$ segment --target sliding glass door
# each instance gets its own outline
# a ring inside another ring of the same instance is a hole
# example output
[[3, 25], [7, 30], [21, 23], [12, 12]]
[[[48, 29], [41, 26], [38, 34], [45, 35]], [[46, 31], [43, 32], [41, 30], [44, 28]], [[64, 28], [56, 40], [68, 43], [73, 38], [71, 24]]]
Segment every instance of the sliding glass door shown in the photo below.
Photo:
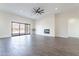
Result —
[[12, 35], [19, 35], [19, 24], [17, 23], [12, 23]]
[[28, 24], [27, 27], [28, 30], [27, 33], [30, 34], [30, 24]]
[[12, 23], [12, 27], [11, 25], [12, 32], [12, 36], [16, 36], [23, 35], [30, 34], [30, 24], [21, 23], [13, 22]]
[[20, 35], [22, 35], [26, 34], [25, 31], [25, 24], [20, 24]]
[[25, 27], [26, 34], [30, 34], [30, 24], [26, 24]]

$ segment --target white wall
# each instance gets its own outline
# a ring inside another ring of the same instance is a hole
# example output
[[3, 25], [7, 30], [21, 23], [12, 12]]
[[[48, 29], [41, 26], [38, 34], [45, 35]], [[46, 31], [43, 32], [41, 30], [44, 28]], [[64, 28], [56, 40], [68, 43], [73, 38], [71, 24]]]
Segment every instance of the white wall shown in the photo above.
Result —
[[78, 37], [79, 39], [79, 12], [75, 12], [75, 13], [68, 14], [70, 15], [68, 21], [68, 33], [69, 37]]
[[67, 21], [67, 16], [66, 16], [63, 14], [57, 14], [59, 15], [55, 15], [55, 36], [58, 37], [68, 37], [68, 21], [67, 23], [68, 19]]
[[72, 12], [62, 13], [55, 16], [56, 20], [55, 18], [55, 35], [58, 37], [79, 37], [79, 12], [77, 10], [76, 12]]
[[[50, 15], [45, 17], [41, 19], [36, 20], [36, 22], [34, 25], [34, 20], [33, 20], [26, 18], [16, 15], [9, 13], [4, 12], [0, 12], [0, 38], [6, 37], [10, 37], [11, 35], [11, 21], [20, 22], [24, 23], [28, 23], [31, 24], [31, 28], [32, 30], [35, 26], [36, 30], [36, 34], [48, 36], [64, 37], [79, 37], [79, 25], [78, 27], [79, 23], [79, 12], [73, 12], [63, 13], [55, 15]], [[49, 27], [50, 31], [50, 34], [44, 34], [44, 29], [48, 29]]]
[[[54, 15], [50, 15], [45, 17], [41, 19], [39, 19], [37, 20], [35, 26], [36, 24], [36, 34], [47, 36], [55, 36], [55, 27], [54, 29], [55, 25], [54, 23], [56, 22], [54, 22], [55, 18]], [[44, 29], [50, 29], [50, 34], [46, 34], [44, 33]]]
[[72, 20], [71, 18], [68, 24], [68, 30], [69, 34], [68, 32], [69, 37], [79, 37], [79, 18], [77, 19], [78, 18], [73, 18]]
[[5, 13], [0, 12], [0, 38], [7, 37], [11, 36], [10, 35], [10, 21], [7, 17], [8, 15], [3, 14]]
[[11, 21], [13, 21], [18, 22], [31, 24], [31, 31], [33, 27], [34, 27], [33, 22], [31, 19], [26, 18], [16, 15], [10, 13], [4, 12], [1, 11], [0, 14], [0, 38], [6, 37], [10, 37], [11, 35]]

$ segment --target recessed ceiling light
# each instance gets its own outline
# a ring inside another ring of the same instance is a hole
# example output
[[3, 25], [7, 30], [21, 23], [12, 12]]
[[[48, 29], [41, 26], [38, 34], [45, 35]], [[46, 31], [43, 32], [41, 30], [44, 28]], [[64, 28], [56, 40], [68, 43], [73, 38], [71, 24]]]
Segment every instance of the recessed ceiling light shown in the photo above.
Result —
[[58, 10], [58, 8], [55, 8], [55, 10]]

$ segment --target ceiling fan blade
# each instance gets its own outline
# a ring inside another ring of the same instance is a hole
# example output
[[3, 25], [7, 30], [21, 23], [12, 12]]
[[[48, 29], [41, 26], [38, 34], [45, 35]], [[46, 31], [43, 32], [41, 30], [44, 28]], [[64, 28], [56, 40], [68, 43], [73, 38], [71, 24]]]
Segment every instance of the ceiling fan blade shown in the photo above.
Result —
[[36, 9], [39, 11], [40, 9], [41, 8]]
[[45, 12], [40, 12], [43, 13]]
[[43, 10], [45, 9], [41, 10], [39, 11], [45, 11]]
[[39, 13], [40, 15], [42, 14], [40, 13]]
[[36, 11], [35, 7], [34, 9], [33, 7], [34, 11]]
[[40, 12], [44, 12], [44, 10], [40, 10]]

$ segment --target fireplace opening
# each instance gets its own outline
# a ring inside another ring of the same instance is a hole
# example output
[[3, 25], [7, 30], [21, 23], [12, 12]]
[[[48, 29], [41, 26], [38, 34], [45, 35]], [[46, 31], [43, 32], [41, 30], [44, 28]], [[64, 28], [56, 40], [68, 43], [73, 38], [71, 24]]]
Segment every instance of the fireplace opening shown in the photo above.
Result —
[[44, 33], [46, 34], [50, 34], [50, 29], [44, 29]]

